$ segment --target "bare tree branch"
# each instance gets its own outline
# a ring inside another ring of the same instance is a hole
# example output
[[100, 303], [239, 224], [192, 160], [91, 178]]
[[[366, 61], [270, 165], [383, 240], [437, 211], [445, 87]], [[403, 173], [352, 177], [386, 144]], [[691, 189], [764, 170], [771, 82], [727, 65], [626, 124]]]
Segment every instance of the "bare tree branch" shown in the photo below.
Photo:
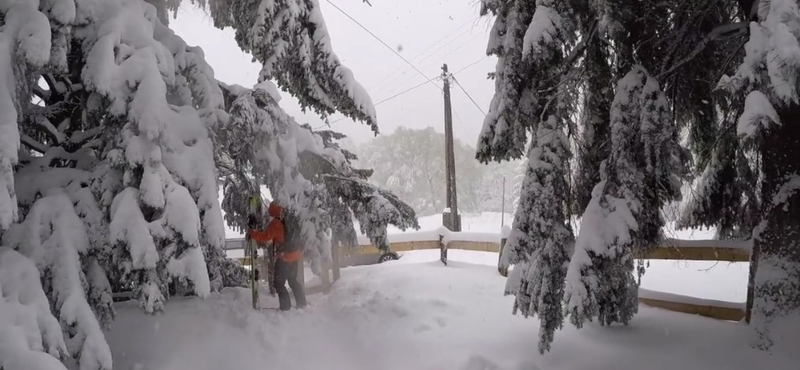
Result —
[[43, 101], [45, 102], [49, 102], [50, 94], [50, 92], [35, 84], [32, 88], [32, 92]]
[[586, 49], [587, 45], [595, 35], [597, 30], [597, 22], [594, 22], [588, 34], [581, 39], [571, 51], [569, 55], [565, 59], [564, 65], [567, 67], [566, 70], [569, 70], [568, 66], [572, 65], [575, 61], [583, 52]]
[[31, 149], [36, 151], [42, 154], [46, 153], [50, 147], [35, 140], [29, 136], [23, 133], [20, 133], [20, 142], [27, 146]]
[[[77, 131], [73, 133], [69, 140], [70, 143], [75, 144], [81, 146], [102, 133], [104, 129], [101, 125], [96, 127], [82, 131]], [[68, 119], [64, 121], [70, 121]]]
[[43, 115], [36, 115], [32, 117], [34, 122], [39, 127], [56, 143], [59, 144], [63, 143], [65, 139], [62, 133], [50, 122], [48, 118]]

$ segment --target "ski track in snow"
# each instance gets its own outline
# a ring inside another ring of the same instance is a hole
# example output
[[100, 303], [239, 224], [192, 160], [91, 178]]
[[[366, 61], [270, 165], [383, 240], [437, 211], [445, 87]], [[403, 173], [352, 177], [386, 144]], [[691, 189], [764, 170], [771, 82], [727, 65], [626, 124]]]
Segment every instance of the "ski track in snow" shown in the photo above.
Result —
[[[625, 370], [721, 370], [761, 368], [780, 370], [792, 368], [778, 358], [766, 359], [764, 355], [749, 349], [745, 326], [643, 307], [630, 326], [604, 328], [591, 324], [579, 331], [568, 324], [557, 333], [552, 352], [541, 357], [536, 351], [538, 324], [535, 318], [526, 319], [511, 315], [512, 297], [502, 296], [505, 279], [498, 275], [495, 266], [486, 266], [488, 258], [476, 254], [468, 260], [485, 265], [452, 260], [446, 268], [436, 261], [409, 258], [384, 264], [343, 269], [341, 279], [328, 295], [309, 295], [310, 307], [299, 311], [252, 311], [250, 304], [250, 291], [246, 289], [228, 289], [205, 300], [177, 298], [168, 303], [164, 314], [149, 318], [131, 302], [117, 305], [118, 317], [107, 337], [114, 353], [114, 368], [124, 370], [312, 370], [321, 369], [344, 370]], [[261, 293], [263, 306], [277, 307], [277, 299]]]

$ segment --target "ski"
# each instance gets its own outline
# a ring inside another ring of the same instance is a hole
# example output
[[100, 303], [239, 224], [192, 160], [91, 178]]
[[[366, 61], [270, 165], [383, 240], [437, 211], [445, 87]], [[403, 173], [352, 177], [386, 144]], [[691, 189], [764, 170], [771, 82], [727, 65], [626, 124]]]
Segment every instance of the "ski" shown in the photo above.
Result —
[[[250, 255], [250, 271], [253, 309], [258, 309], [258, 271], [256, 262], [257, 258], [257, 248], [256, 244], [252, 239], [248, 238], [247, 241], [247, 249]], [[249, 200], [249, 206], [248, 229], [259, 229], [258, 214], [260, 210], [260, 195], [258, 196], [251, 196]]]
[[255, 263], [256, 258], [256, 252], [254, 244], [252, 240], [248, 240], [247, 247], [250, 252], [250, 274], [251, 278], [250, 280], [252, 292], [252, 298], [253, 308], [257, 310], [258, 300], [258, 286], [257, 271]]

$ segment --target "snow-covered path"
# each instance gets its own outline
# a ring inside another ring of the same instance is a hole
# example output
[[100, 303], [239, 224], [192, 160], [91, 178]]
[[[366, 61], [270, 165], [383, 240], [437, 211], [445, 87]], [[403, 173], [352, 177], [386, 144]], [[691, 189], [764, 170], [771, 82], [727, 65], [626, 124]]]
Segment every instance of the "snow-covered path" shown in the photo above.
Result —
[[[312, 307], [302, 311], [280, 312], [252, 312], [247, 290], [228, 290], [207, 300], [187, 299], [171, 301], [164, 316], [148, 318], [129, 302], [118, 307], [118, 318], [108, 336], [115, 358], [115, 369], [124, 370], [140, 368], [150, 370], [318, 370], [449, 370], [639, 370], [719, 370], [765, 368], [776, 370], [790, 369], [776, 359], [766, 360], [763, 355], [747, 348], [745, 332], [740, 324], [726, 323], [643, 307], [631, 326], [604, 328], [591, 325], [579, 331], [568, 325], [557, 336], [551, 353], [541, 357], [536, 351], [538, 321], [510, 315], [512, 298], [501, 296], [505, 281], [493, 267], [454, 261], [446, 268], [437, 262], [411, 263], [402, 260], [380, 265], [345, 269], [331, 294], [310, 296]], [[267, 300], [266, 305], [277, 306], [277, 302]]]

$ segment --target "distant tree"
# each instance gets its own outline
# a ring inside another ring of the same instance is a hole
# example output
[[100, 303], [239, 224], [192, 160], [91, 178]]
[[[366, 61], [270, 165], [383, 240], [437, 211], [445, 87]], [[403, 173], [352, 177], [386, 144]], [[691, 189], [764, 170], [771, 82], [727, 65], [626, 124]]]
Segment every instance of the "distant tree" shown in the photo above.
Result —
[[[431, 128], [416, 130], [401, 127], [391, 134], [375, 138], [359, 147], [360, 166], [375, 169], [371, 181], [395, 192], [403, 199], [407, 199], [420, 216], [425, 216], [440, 213], [444, 210], [445, 194], [444, 136]], [[479, 192], [486, 169], [474, 160], [474, 150], [457, 140], [455, 141], [456, 172], [460, 210], [466, 212], [480, 211], [481, 203]]]

